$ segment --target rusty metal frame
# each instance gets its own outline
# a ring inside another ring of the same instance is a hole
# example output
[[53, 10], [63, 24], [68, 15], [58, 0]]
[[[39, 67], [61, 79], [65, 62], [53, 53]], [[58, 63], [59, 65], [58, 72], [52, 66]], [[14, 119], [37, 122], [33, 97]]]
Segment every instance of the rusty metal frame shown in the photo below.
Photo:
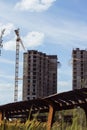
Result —
[[51, 121], [53, 121], [53, 117], [54, 111], [53, 105], [50, 104], [49, 106], [49, 110], [47, 123], [47, 130], [50, 130], [53, 122]]
[[4, 115], [7, 118], [14, 117], [15, 115], [18, 116], [21, 114], [22, 116], [26, 115], [26, 117], [28, 116], [30, 109], [33, 104], [34, 107], [32, 109], [32, 113], [38, 110], [40, 110], [42, 112], [50, 112], [48, 113], [47, 130], [50, 130], [53, 122], [53, 119], [55, 111], [66, 110], [75, 108], [76, 106], [84, 109], [84, 110], [86, 114], [86, 119], [87, 117], [87, 88], [82, 88], [82, 89], [70, 91], [58, 94], [57, 94], [41, 99], [32, 100], [28, 101], [24, 101], [13, 103], [8, 104], [0, 106], [0, 113], [2, 113], [2, 115], [0, 115], [0, 122], [1, 120], [1, 119]]

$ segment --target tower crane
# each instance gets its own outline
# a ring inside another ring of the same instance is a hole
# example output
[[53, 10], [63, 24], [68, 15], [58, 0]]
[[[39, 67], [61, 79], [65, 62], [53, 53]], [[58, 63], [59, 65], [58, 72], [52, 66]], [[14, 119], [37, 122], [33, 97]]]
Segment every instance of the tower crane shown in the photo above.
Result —
[[4, 34], [5, 30], [4, 28], [1, 32], [0, 39], [0, 57], [1, 55], [1, 48], [3, 47], [2, 40], [3, 42], [2, 38]]
[[19, 77], [18, 79], [19, 67], [19, 56], [20, 44], [21, 44], [23, 49], [25, 50], [25, 48], [22, 41], [20, 37], [19, 31], [19, 27], [18, 29], [14, 30], [17, 37], [16, 42], [16, 55], [15, 68], [15, 82], [14, 95], [14, 100], [15, 102], [18, 101], [18, 83]]

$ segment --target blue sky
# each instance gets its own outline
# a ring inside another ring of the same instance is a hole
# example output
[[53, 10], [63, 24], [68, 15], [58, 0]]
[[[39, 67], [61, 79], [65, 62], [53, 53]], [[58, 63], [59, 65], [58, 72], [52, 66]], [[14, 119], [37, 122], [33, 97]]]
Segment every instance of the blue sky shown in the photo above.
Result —
[[[87, 0], [18, 0], [0, 0], [0, 31], [4, 28], [6, 29], [3, 38], [3, 45], [2, 54], [0, 57], [0, 104], [4, 104], [15, 101], [14, 100], [14, 89], [15, 67], [15, 50], [16, 40], [15, 42], [16, 37], [14, 31], [14, 29], [20, 28], [20, 35], [23, 42], [27, 51], [29, 49], [34, 49], [40, 51], [41, 51], [49, 55], [53, 54], [58, 56], [58, 60], [60, 61], [61, 65], [58, 69], [58, 90], [59, 94], [61, 92], [68, 91], [72, 89], [72, 66], [70, 61], [71, 59], [72, 53], [72, 49], [75, 48], [86, 49], [87, 43], [87, 16], [86, 18], [87, 12]], [[24, 51], [20, 49], [20, 70], [19, 77], [22, 77], [22, 69], [23, 53]], [[19, 81], [19, 100], [21, 100], [22, 85], [22, 81]]]

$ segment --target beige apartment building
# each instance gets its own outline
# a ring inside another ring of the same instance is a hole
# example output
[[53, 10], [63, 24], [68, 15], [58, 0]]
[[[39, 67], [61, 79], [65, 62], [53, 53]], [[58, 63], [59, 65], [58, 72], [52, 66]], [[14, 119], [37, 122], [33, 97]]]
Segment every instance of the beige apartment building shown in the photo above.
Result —
[[25, 53], [24, 54], [23, 71], [23, 100], [27, 100], [41, 98], [57, 93], [57, 55], [48, 55], [45, 53], [40, 52], [36, 50], [29, 50]]
[[87, 87], [87, 50], [81, 50], [78, 48], [74, 49], [73, 49], [72, 53], [73, 65], [72, 63], [73, 67], [73, 89], [81, 89], [79, 88]]

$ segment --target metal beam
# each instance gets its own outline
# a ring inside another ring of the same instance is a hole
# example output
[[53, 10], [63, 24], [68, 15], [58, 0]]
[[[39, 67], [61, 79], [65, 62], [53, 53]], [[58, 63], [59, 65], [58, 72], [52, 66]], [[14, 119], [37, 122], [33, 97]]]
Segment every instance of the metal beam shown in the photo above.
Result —
[[52, 105], [49, 105], [49, 110], [48, 117], [47, 126], [47, 130], [51, 130], [51, 129], [53, 118], [54, 109]]
[[0, 112], [0, 126], [2, 122], [2, 112]]

